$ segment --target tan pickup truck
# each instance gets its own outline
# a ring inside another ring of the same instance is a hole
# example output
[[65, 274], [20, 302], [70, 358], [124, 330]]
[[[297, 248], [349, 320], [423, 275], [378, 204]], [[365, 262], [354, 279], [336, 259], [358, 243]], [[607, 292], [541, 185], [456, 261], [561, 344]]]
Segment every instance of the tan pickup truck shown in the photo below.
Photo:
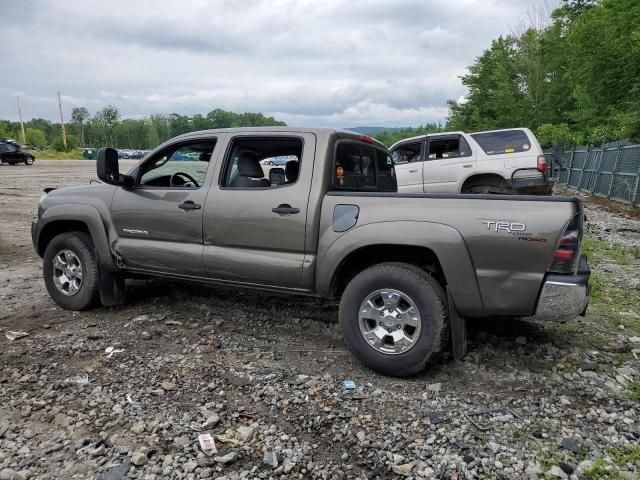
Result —
[[97, 161], [99, 184], [50, 190], [42, 196], [32, 228], [34, 246], [43, 259], [44, 282], [53, 300], [66, 309], [85, 309], [97, 304], [111, 305], [123, 302], [127, 276], [147, 276], [248, 288], [340, 299], [340, 318], [346, 342], [355, 355], [372, 369], [389, 375], [406, 376], [418, 372], [451, 343], [456, 358], [465, 354], [465, 321], [479, 321], [490, 316], [568, 320], [584, 312], [587, 302], [589, 270], [580, 250], [584, 215], [576, 198], [485, 195], [398, 193], [393, 161], [383, 145], [369, 137], [333, 129], [284, 127], [213, 130], [185, 134], [162, 144], [126, 174], [119, 173], [117, 151], [102, 148]]

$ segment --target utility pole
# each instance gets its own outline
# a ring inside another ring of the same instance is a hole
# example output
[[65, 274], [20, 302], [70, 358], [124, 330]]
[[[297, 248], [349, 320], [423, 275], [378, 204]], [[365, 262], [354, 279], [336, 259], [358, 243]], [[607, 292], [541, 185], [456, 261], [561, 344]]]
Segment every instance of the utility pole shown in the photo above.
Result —
[[61, 101], [60, 91], [57, 92], [58, 96], [59, 108], [61, 125], [61, 129], [63, 144], [65, 151], [67, 151], [67, 142], [65, 129], [64, 122], [63, 114], [62, 110]]
[[20, 103], [19, 98], [19, 96], [17, 96], [17, 103], [19, 116], [20, 126], [21, 124], [22, 142], [24, 144], [26, 144], [26, 138], [24, 125], [23, 120]]

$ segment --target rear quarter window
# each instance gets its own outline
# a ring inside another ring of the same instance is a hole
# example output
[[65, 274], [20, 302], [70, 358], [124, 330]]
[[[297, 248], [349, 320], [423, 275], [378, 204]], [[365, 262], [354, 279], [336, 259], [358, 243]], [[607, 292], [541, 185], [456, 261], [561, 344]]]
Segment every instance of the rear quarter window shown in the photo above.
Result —
[[522, 130], [510, 130], [506, 131], [501, 131], [482, 133], [471, 134], [471, 136], [480, 146], [487, 155], [492, 155], [514, 153], [525, 152], [531, 150], [531, 143], [526, 133]]
[[332, 186], [334, 190], [351, 191], [368, 191], [397, 192], [397, 186], [394, 165], [390, 155], [385, 151], [357, 141], [340, 140], [337, 144], [335, 152], [333, 178]]

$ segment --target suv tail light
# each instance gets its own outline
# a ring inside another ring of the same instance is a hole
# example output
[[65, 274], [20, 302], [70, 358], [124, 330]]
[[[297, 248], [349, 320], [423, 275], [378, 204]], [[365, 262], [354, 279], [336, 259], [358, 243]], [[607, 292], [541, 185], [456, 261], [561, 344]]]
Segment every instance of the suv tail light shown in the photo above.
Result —
[[538, 155], [537, 158], [537, 170], [542, 173], [545, 173], [547, 169], [547, 164], [546, 159], [544, 155]]
[[576, 273], [580, 258], [580, 246], [582, 238], [583, 213], [579, 212], [571, 219], [565, 227], [554, 252], [554, 257], [548, 269], [549, 272], [565, 274], [571, 274]]

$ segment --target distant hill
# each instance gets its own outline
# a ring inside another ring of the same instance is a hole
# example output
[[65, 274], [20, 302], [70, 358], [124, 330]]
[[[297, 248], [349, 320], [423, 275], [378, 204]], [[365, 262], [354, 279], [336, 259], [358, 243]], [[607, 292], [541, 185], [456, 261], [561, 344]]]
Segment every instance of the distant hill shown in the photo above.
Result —
[[352, 131], [359, 133], [372, 136], [376, 136], [382, 133], [387, 132], [397, 132], [408, 127], [392, 127], [363, 126], [359, 127], [348, 127], [344, 129]]

